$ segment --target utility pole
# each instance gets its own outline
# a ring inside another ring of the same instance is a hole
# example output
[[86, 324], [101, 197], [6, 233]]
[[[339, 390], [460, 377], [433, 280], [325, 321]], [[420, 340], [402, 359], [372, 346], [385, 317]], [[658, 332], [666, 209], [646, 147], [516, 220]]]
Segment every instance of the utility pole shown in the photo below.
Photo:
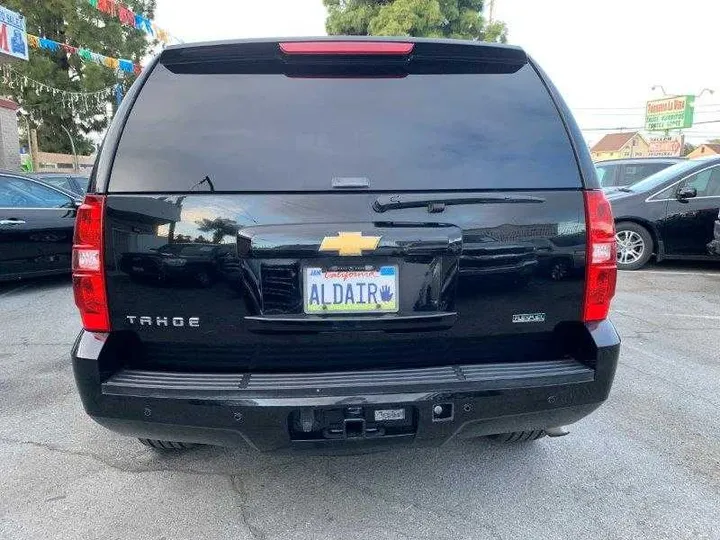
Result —
[[495, 0], [488, 0], [488, 23], [492, 23], [494, 10]]
[[38, 172], [39, 166], [39, 150], [37, 136], [37, 129], [31, 129], [29, 133], [30, 150], [33, 172]]

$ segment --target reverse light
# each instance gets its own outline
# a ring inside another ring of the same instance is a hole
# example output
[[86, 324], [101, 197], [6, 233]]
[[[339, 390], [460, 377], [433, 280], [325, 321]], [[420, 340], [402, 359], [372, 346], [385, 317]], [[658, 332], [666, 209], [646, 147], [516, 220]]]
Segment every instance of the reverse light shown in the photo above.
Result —
[[587, 242], [586, 278], [583, 311], [583, 322], [592, 322], [606, 319], [608, 315], [611, 301], [615, 293], [617, 273], [617, 259], [614, 220], [611, 207], [603, 192], [599, 191], [584, 191], [586, 218]]
[[96, 332], [108, 332], [110, 328], [103, 264], [103, 221], [105, 200], [104, 196], [88, 194], [77, 211], [74, 235], [72, 257], [73, 287], [75, 302], [80, 312], [83, 326], [86, 330]]
[[406, 55], [413, 51], [414, 43], [398, 42], [368, 41], [314, 41], [310, 42], [283, 42], [278, 44], [282, 52], [287, 55]]

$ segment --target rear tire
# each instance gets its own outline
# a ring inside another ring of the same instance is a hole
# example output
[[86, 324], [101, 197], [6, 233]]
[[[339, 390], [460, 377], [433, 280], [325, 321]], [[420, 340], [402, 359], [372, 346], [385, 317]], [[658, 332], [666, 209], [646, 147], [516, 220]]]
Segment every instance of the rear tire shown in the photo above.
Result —
[[195, 275], [195, 280], [198, 285], [202, 288], [208, 288], [212, 285], [214, 281], [213, 277], [209, 271], [205, 270], [199, 270]]
[[654, 243], [651, 235], [647, 229], [641, 225], [633, 222], [618, 222], [616, 225], [616, 236], [618, 257], [617, 258], [618, 269], [623, 270], [637, 270], [644, 266], [650, 259], [654, 250]]
[[534, 441], [546, 436], [546, 432], [543, 430], [531, 430], [529, 431], [522, 431], [498, 434], [489, 436], [492, 440], [503, 443], [510, 443]]
[[159, 440], [142, 438], [137, 439], [144, 445], [152, 448], [158, 450], [169, 451], [184, 450], [192, 448], [197, 444], [180, 442]]

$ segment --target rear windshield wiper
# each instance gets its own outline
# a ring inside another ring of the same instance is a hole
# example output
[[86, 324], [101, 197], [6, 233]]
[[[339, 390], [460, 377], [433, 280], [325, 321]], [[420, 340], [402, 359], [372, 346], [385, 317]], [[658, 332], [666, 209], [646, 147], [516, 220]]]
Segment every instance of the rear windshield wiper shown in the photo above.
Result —
[[625, 186], [622, 186], [617, 188], [618, 191], [626, 192], [630, 193], [634, 191], [629, 187]]
[[443, 212], [447, 205], [484, 204], [508, 204], [531, 203], [542, 203], [546, 200], [539, 197], [520, 195], [485, 195], [477, 196], [462, 194], [454, 195], [390, 195], [378, 197], [373, 204], [373, 209], [380, 213], [390, 210], [409, 208], [417, 208], [427, 206], [428, 212], [433, 213]]

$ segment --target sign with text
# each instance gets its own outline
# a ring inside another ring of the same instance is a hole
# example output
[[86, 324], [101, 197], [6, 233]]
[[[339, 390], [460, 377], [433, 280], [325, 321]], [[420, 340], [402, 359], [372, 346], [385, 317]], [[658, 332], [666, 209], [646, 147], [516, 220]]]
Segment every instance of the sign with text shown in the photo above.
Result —
[[0, 5], [0, 62], [11, 60], [28, 60], [28, 47], [25, 17]]
[[647, 102], [646, 109], [646, 117], [645, 128], [649, 131], [663, 131], [673, 129], [679, 129], [688, 128], [693, 125], [694, 107], [695, 96], [691, 95], [680, 95]]
[[684, 145], [684, 135], [674, 135], [676, 136], [658, 137], [651, 137], [647, 138], [648, 144], [648, 156], [655, 157], [664, 157], [681, 156]]

